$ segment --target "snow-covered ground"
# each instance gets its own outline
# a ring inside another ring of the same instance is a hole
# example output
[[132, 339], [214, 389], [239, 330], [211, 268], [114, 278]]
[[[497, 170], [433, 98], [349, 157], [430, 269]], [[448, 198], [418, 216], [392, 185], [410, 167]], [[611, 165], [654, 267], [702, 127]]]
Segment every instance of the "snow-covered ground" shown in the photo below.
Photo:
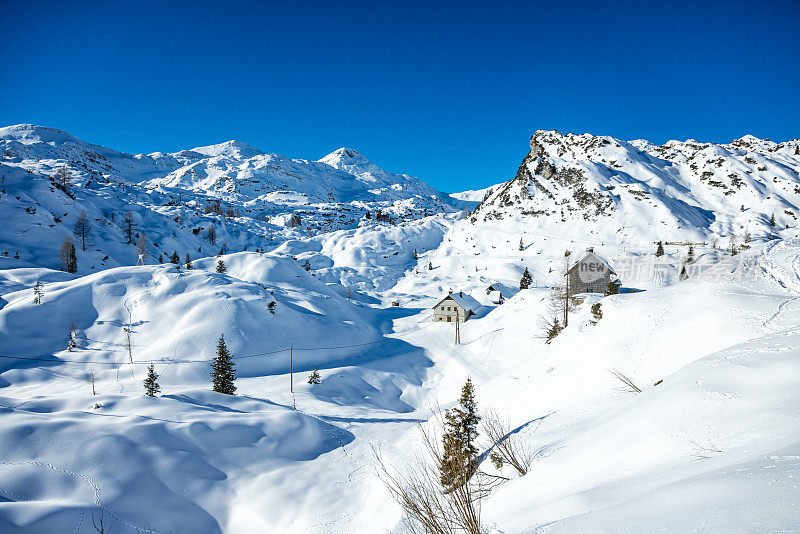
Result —
[[[463, 325], [461, 346], [454, 346], [452, 325], [430, 322], [431, 297], [399, 308], [368, 306], [339, 294], [288, 258], [246, 252], [223, 256], [229, 273], [215, 274], [216, 257], [197, 261], [192, 272], [168, 266], [115, 268], [77, 279], [44, 283], [44, 303], [34, 306], [30, 289], [5, 294], [0, 319], [2, 355], [53, 361], [4, 359], [0, 442], [3, 446], [0, 521], [6, 531], [89, 531], [89, 514], [102, 508], [130, 531], [150, 525], [157, 532], [371, 532], [398, 529], [399, 512], [375, 476], [371, 448], [377, 446], [396, 464], [412, 461], [421, 448], [414, 423], [429, 419], [434, 400], [450, 406], [467, 376], [475, 382], [479, 407], [501, 410], [514, 427], [525, 425], [520, 435], [543, 452], [528, 475], [498, 487], [484, 505], [484, 523], [500, 532], [601, 530], [632, 531], [739, 530], [771, 531], [800, 529], [800, 417], [800, 240], [770, 242], [727, 261], [726, 274], [636, 293], [589, 299], [575, 312], [567, 330], [546, 346], [533, 327], [544, 306], [542, 288], [525, 290]], [[209, 391], [207, 372], [210, 358], [221, 333], [237, 358], [239, 395], [231, 397]], [[146, 361], [155, 361], [164, 396], [154, 399], [141, 397]], [[610, 369], [624, 370], [642, 387], [642, 393], [619, 393]], [[78, 327], [78, 348], [70, 353], [64, 347], [70, 320]], [[82, 377], [90, 367], [101, 373], [95, 397]], [[600, 301], [604, 317], [595, 325], [589, 324], [589, 303]], [[134, 365], [128, 359], [123, 328], [132, 325]], [[304, 381], [314, 367], [319, 367], [323, 383], [312, 387]], [[294, 395], [289, 391], [289, 347], [293, 347]], [[274, 316], [266, 308], [270, 300], [278, 302]]]
[[[418, 462], [423, 449], [417, 425], [430, 423], [437, 406], [451, 408], [468, 376], [474, 382], [479, 411], [498, 411], [523, 443], [538, 453], [527, 476], [502, 469], [509, 480], [494, 488], [481, 506], [486, 532], [787, 532], [800, 530], [800, 244], [789, 214], [771, 228], [763, 215], [795, 197], [769, 189], [752, 206], [757, 215], [748, 247], [730, 256], [726, 228], [744, 224], [741, 208], [679, 183], [691, 163], [662, 163], [708, 152], [728, 165], [751, 158], [791, 179], [794, 146], [746, 138], [723, 149], [690, 142], [655, 147], [642, 141], [614, 144], [579, 136], [550, 139], [553, 158], [565, 139], [571, 151], [607, 161], [614, 149], [639, 158], [636, 162], [613, 161], [643, 183], [651, 182], [653, 199], [621, 196], [611, 215], [585, 219], [578, 210], [570, 218], [532, 213], [539, 208], [553, 209], [550, 196], [513, 199], [521, 178], [494, 187], [480, 209], [454, 202], [392, 222], [364, 218], [379, 205], [337, 196], [328, 206], [335, 217], [359, 209], [359, 221], [315, 233], [261, 220], [254, 214], [226, 218], [191, 210], [167, 199], [223, 199], [240, 208], [266, 198], [243, 190], [288, 171], [344, 173], [360, 193], [372, 184], [388, 213], [411, 213], [423, 193], [394, 197], [392, 184], [425, 189], [412, 178], [386, 174], [355, 152], [342, 149], [316, 163], [287, 159], [235, 142], [169, 155], [132, 156], [85, 144], [58, 131], [16, 127], [8, 133], [0, 238], [9, 253], [0, 257], [0, 511], [0, 532], [93, 532], [92, 515], [114, 521], [114, 532], [203, 533], [293, 532], [340, 533], [405, 532], [399, 508], [375, 473], [374, 450], [397, 469]], [[568, 249], [574, 259], [588, 246], [607, 259], [622, 279], [622, 295], [584, 295], [560, 336], [545, 344], [539, 324]], [[93, 220], [98, 247], [79, 252], [79, 273], [55, 271], [51, 256], [71, 227], [52, 218], [83, 208]], [[70, 198], [36, 172], [57, 167], [65, 158], [133, 171], [95, 189], [83, 182]], [[461, 343], [456, 346], [454, 324], [432, 322], [430, 307], [450, 290], [467, 292], [484, 305], [461, 329]], [[238, 377], [235, 397], [211, 392], [209, 369], [221, 334], [234, 355]], [[137, 266], [135, 250], [104, 208], [133, 210], [152, 243], [147, 264]], [[308, 219], [323, 220], [319, 190], [268, 191], [279, 218], [294, 212], [291, 203], [300, 201]], [[202, 222], [219, 224], [220, 238], [241, 245], [220, 256], [202, 232], [192, 233]], [[144, 398], [142, 383], [151, 362], [160, 376], [161, 397]], [[642, 391], [621, 391], [613, 370], [627, 374]], [[589, 178], [610, 177], [580, 157], [576, 160]], [[235, 192], [212, 184], [217, 171], [241, 187]], [[154, 261], [160, 252], [179, 252], [182, 266]], [[518, 290], [524, 268], [532, 272], [532, 287]], [[496, 304], [488, 286], [501, 289], [506, 303]], [[654, 258], [655, 240], [666, 241], [664, 256]], [[35, 282], [42, 284], [42, 303], [33, 303]], [[96, 396], [85, 375], [97, 372]], [[689, 280], [680, 281], [681, 267], [691, 265]], [[77, 347], [66, 350], [72, 324]], [[322, 383], [306, 382], [316, 367]], [[534, 162], [530, 176], [545, 184]], [[598, 303], [603, 315], [598, 321], [590, 309]], [[687, 261], [690, 239], [696, 260]], [[480, 436], [481, 453], [492, 446]], [[193, 268], [182, 265], [188, 251]]]

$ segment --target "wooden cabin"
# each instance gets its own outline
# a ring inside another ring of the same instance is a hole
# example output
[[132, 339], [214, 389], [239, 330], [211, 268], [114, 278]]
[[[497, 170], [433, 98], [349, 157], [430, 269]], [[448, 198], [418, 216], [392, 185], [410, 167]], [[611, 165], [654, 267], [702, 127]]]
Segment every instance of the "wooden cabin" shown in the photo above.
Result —
[[567, 273], [571, 294], [588, 293], [605, 293], [610, 282], [618, 282], [617, 275], [608, 262], [603, 258], [594, 253], [593, 248], [589, 248], [581, 258], [573, 265], [569, 269]]

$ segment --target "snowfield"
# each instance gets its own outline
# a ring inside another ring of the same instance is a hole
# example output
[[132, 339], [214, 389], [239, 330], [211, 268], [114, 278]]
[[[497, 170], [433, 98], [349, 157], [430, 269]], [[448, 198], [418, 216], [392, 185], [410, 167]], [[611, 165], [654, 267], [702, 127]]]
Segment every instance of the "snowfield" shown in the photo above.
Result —
[[[376, 450], [396, 470], [419, 464], [425, 453], [418, 426], [433, 430], [436, 413], [454, 406], [467, 377], [474, 383], [479, 414], [496, 411], [534, 458], [526, 476], [488, 461], [493, 445], [482, 432], [478, 439], [481, 469], [506, 478], [481, 503], [485, 533], [564, 532], [791, 532], [800, 530], [800, 239], [796, 234], [797, 142], [777, 144], [748, 137], [726, 146], [674, 141], [659, 148], [644, 142], [538, 132], [518, 177], [485, 190], [447, 197], [414, 178], [384, 172], [355, 151], [343, 148], [317, 162], [290, 160], [235, 141], [173, 154], [128, 155], [80, 141], [58, 130], [20, 125], [0, 130], [3, 141], [0, 254], [0, 508], [0, 532], [94, 532], [92, 517], [114, 522], [114, 533], [405, 533], [404, 517], [376, 472]], [[623, 293], [580, 295], [566, 329], [547, 344], [539, 327], [568, 249], [570, 262], [589, 247], [608, 260], [622, 281]], [[461, 343], [456, 345], [454, 323], [433, 323], [430, 308], [451, 290], [467, 292], [483, 305], [461, 328]], [[56, 270], [58, 249], [82, 208], [93, 222], [93, 245], [78, 252], [78, 273]], [[221, 335], [236, 359], [236, 396], [212, 392], [209, 369]], [[707, 186], [703, 165], [765, 180], [773, 185]], [[118, 218], [124, 210], [136, 214], [136, 229], [148, 235], [148, 254], [141, 266]], [[82, 177], [69, 196], [49, 180], [51, 173], [66, 161]], [[145, 397], [142, 384], [151, 363], [159, 376], [161, 397]], [[618, 193], [606, 214], [595, 211], [610, 187], [645, 191]], [[216, 199], [241, 212], [228, 217], [201, 208]], [[566, 169], [582, 168], [585, 181], [563, 181]], [[627, 390], [612, 372], [624, 373], [641, 391]], [[534, 279], [529, 289], [518, 289], [525, 268]], [[500, 289], [506, 301], [498, 305], [488, 286]], [[205, 234], [212, 223], [219, 230], [215, 244]], [[665, 254], [655, 258], [656, 241], [665, 241]], [[41, 303], [34, 303], [36, 282], [43, 291]], [[301, 210], [301, 227], [287, 224]], [[76, 347], [67, 350], [72, 324]], [[307, 383], [316, 368], [321, 383]], [[739, 254], [729, 254], [731, 235]], [[175, 250], [181, 265], [168, 263]]]

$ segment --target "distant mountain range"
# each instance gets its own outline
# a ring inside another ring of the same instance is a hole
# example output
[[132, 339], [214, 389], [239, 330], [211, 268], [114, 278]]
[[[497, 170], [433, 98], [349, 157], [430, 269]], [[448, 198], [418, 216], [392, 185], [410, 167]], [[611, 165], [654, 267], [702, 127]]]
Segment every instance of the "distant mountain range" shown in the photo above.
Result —
[[[206, 254], [223, 245], [230, 250], [276, 246], [288, 239], [374, 223], [396, 223], [441, 213], [450, 213], [469, 207], [470, 203], [455, 199], [414, 177], [386, 172], [353, 149], [342, 148], [315, 162], [266, 153], [237, 140], [173, 153], [129, 154], [83, 141], [58, 129], [24, 124], [0, 128], [0, 173], [3, 177], [2, 212], [4, 219], [15, 221], [0, 232], [0, 251], [37, 265], [55, 266], [58, 248], [66, 235], [70, 234], [81, 209], [94, 221], [92, 250], [80, 251], [79, 268], [98, 268], [137, 261], [131, 245], [120, 248], [122, 219], [127, 211], [134, 213], [136, 229], [146, 231], [154, 257], [178, 250]], [[63, 165], [69, 170], [73, 184], [68, 194], [53, 185], [52, 178]], [[218, 237], [212, 245], [205, 237], [213, 224]]]

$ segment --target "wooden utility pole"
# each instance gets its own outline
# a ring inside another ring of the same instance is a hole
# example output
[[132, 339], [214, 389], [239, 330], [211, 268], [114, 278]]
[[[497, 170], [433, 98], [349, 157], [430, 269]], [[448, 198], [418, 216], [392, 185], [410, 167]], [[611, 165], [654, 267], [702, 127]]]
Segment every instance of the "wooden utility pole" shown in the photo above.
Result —
[[455, 328], [455, 345], [461, 344], [460, 343], [460, 332], [459, 313], [457, 308], [456, 307]]
[[565, 291], [564, 314], [564, 327], [566, 328], [568, 325], [568, 319], [570, 296], [569, 269], [569, 260], [567, 260], [567, 271], [565, 276], [566, 280], [565, 285]]
[[293, 392], [293, 347], [290, 347], [290, 392], [294, 393]]

